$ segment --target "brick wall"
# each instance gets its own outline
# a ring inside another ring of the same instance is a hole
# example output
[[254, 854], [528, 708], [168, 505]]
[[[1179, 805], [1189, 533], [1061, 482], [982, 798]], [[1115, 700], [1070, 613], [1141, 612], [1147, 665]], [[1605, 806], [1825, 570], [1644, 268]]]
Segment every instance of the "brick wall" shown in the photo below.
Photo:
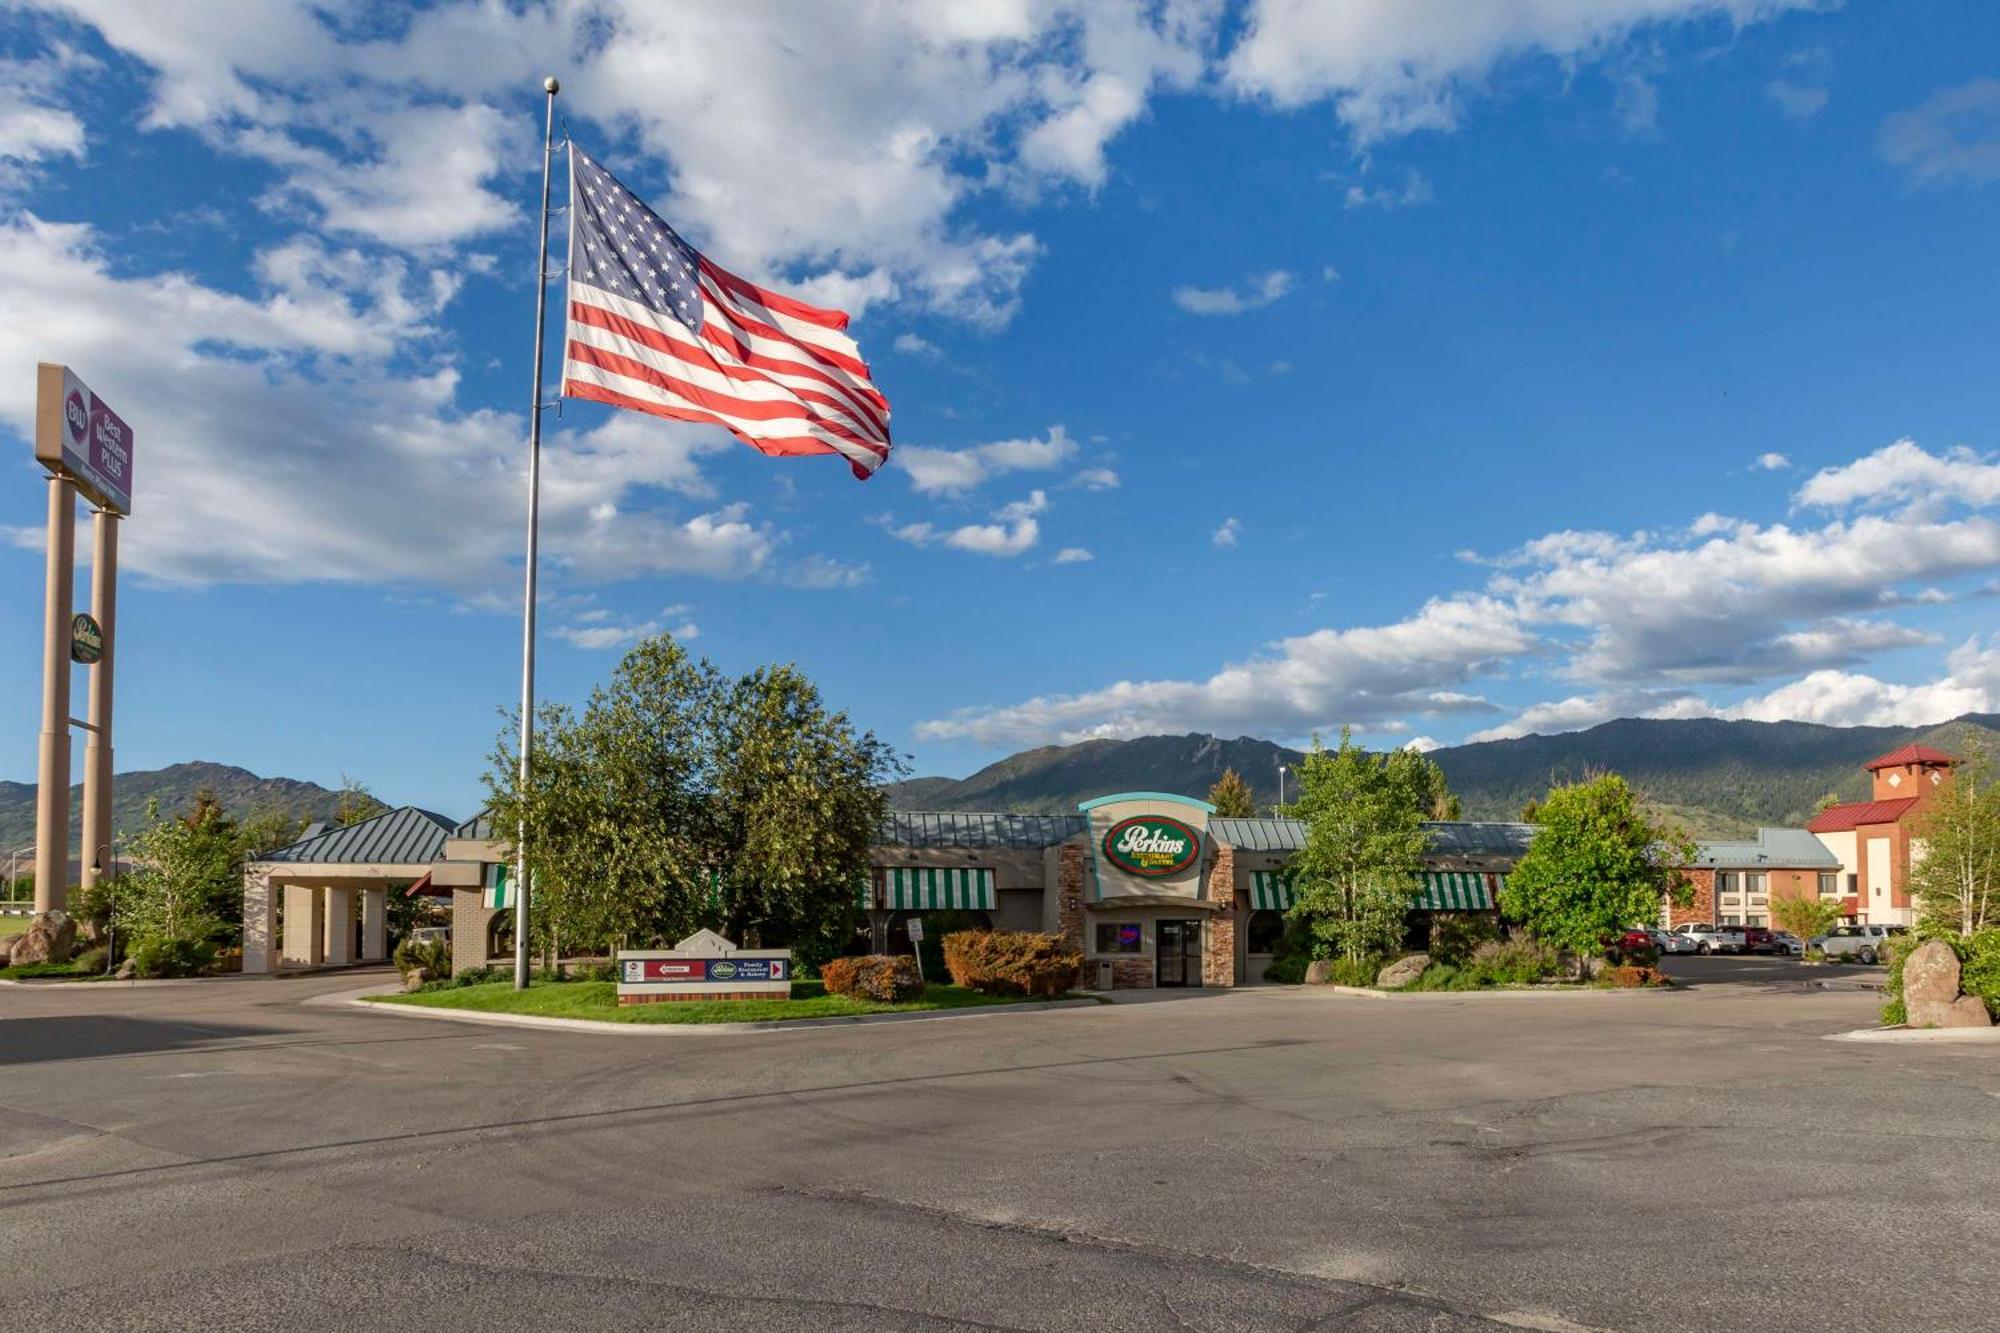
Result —
[[1238, 923], [1235, 901], [1236, 880], [1233, 847], [1220, 846], [1208, 877], [1205, 897], [1219, 905], [1208, 921], [1203, 937], [1202, 982], [1205, 987], [1233, 987], [1236, 983], [1236, 939]]
[[1085, 849], [1072, 843], [1058, 847], [1057, 894], [1057, 931], [1072, 948], [1082, 952], [1085, 947], [1084, 917]]
[[1154, 963], [1151, 959], [1122, 957], [1113, 960], [1113, 989], [1148, 989], [1154, 986]]
[[1715, 923], [1718, 919], [1716, 912], [1715, 873], [1714, 869], [1688, 869], [1683, 871], [1694, 887], [1694, 894], [1686, 907], [1669, 904], [1669, 922], [1674, 927], [1695, 923]]

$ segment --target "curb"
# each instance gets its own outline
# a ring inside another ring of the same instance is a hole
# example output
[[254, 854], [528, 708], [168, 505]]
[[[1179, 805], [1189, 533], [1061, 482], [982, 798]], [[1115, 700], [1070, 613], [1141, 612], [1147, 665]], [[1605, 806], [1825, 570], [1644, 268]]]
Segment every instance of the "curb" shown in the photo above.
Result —
[[622, 1022], [446, 1009], [411, 1005], [370, 1003], [364, 996], [399, 993], [392, 989], [372, 988], [313, 997], [302, 1004], [356, 1007], [375, 1014], [499, 1026], [620, 1035], [673, 1036], [726, 1035], [990, 1016], [1002, 1014], [1099, 1007], [1100, 1001], [1090, 999], [1047, 1001], [953, 1009], [896, 1012], [877, 1014], [722, 1023], [654, 1023]]
[[2000, 1043], [2000, 1025], [1986, 1028], [1931, 1028], [1885, 1027], [1860, 1029], [1826, 1035], [1825, 1040], [1858, 1043], [1885, 1044], [1919, 1044], [1934, 1043], [1987, 1044]]
[[1544, 998], [1686, 992], [1694, 988], [1681, 985], [1621, 988], [1586, 986], [1497, 988], [1451, 991], [1391, 991], [1334, 984], [1302, 985], [1290, 988], [1307, 994], [1320, 993], [1393, 1001], [1416, 1002], [1430, 1000], [1453, 1000], [1522, 997]]

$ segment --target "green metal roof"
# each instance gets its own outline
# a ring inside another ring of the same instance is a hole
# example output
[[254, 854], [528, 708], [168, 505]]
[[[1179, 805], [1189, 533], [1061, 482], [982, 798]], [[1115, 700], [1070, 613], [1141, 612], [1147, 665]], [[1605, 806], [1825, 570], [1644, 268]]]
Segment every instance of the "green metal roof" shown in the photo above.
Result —
[[[1520, 857], [1527, 850], [1536, 830], [1534, 825], [1515, 822], [1431, 821], [1422, 825], [1431, 838], [1426, 855], [1443, 857], [1458, 856]], [[1216, 842], [1249, 851], [1290, 853], [1304, 848], [1305, 825], [1297, 820], [1262, 818], [1219, 818], [1210, 820], [1209, 833]]]
[[1088, 819], [1081, 815], [972, 813], [966, 812], [890, 812], [879, 834], [879, 845], [908, 848], [1039, 849], [1048, 847], [1089, 832]]
[[255, 858], [260, 862], [331, 864], [428, 864], [441, 856], [445, 839], [452, 834], [455, 822], [444, 816], [409, 805], [342, 828], [332, 829]]
[[1704, 867], [1755, 869], [1772, 867], [1839, 869], [1842, 863], [1812, 832], [1797, 828], [1759, 828], [1756, 841], [1714, 841], [1697, 843], [1693, 866]]

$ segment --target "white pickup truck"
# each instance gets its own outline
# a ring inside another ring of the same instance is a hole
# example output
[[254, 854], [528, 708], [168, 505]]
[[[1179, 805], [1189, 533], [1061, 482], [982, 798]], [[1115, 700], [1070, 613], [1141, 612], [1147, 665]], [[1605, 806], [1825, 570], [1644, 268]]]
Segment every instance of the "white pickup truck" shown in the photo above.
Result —
[[1677, 933], [1693, 942], [1695, 953], [1703, 955], [1718, 953], [1743, 953], [1745, 946], [1745, 936], [1740, 927], [1718, 926], [1708, 923], [1694, 923], [1679, 927]]

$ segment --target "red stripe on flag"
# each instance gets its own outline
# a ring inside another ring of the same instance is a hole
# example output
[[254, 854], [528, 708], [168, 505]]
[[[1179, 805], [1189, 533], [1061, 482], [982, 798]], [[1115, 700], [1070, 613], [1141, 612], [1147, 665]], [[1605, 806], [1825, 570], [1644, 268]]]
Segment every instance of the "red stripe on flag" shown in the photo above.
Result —
[[795, 298], [760, 287], [725, 270], [704, 257], [699, 260], [699, 268], [721, 287], [758, 303], [775, 312], [817, 324], [834, 330], [846, 331], [850, 317], [843, 311], [812, 306]]
[[[760, 452], [773, 456], [839, 455], [839, 451], [816, 437], [750, 437], [709, 412], [675, 407], [654, 401], [634, 397], [581, 381], [565, 380], [562, 396], [594, 401], [665, 418], [704, 424], [720, 425]], [[866, 480], [873, 474], [873, 469], [852, 458], [846, 458], [857, 479]]]

